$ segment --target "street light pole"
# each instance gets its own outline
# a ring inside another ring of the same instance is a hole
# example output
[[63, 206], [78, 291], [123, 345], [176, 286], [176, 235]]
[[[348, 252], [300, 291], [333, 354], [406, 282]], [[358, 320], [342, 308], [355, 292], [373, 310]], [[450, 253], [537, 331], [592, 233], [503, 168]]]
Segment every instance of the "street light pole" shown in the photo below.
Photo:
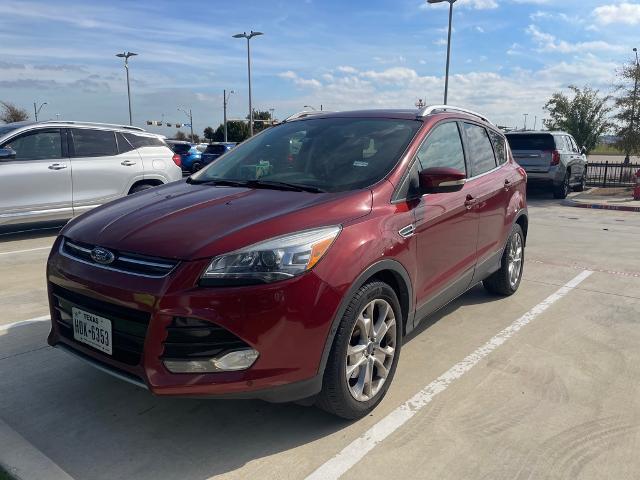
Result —
[[37, 123], [39, 113], [44, 106], [47, 105], [47, 102], [43, 102], [40, 106], [39, 108], [36, 108], [37, 105], [35, 101], [34, 103], [34, 112], [35, 120]]
[[[634, 127], [634, 123], [636, 107], [637, 98], [638, 82], [638, 77], [640, 74], [640, 64], [638, 56], [638, 49], [634, 47], [633, 50], [635, 52], [636, 60], [635, 81], [633, 97], [632, 104], [632, 112], [630, 122], [630, 133], [631, 139], [633, 139]], [[630, 161], [629, 153], [627, 151], [624, 161], [627, 165]]]
[[130, 85], [128, 59], [133, 56], [137, 56], [138, 54], [131, 52], [124, 52], [115, 55], [120, 58], [124, 58], [124, 66], [126, 71], [127, 89], [128, 96], [129, 118], [129, 124], [132, 125], [132, 113], [131, 104]]
[[252, 100], [251, 77], [251, 71], [250, 48], [250, 39], [256, 36], [263, 35], [263, 32], [258, 32], [250, 31], [250, 34], [246, 34], [246, 32], [240, 33], [233, 35], [233, 38], [246, 38], [247, 42], [247, 55], [248, 77], [249, 108], [249, 136], [253, 136], [253, 115]]
[[228, 96], [227, 97], [226, 90], [225, 88], [223, 91], [223, 108], [224, 140], [225, 144], [228, 140], [227, 121], [227, 107], [228, 101], [231, 95], [231, 94], [235, 93], [233, 89], [230, 91]]
[[193, 144], [194, 140], [193, 127], [192, 114], [192, 110], [190, 107], [188, 112], [184, 109], [180, 107], [177, 108], [178, 111], [182, 111], [185, 115], [189, 117], [190, 130], [191, 134], [191, 141]]
[[528, 114], [524, 113], [526, 114], [523, 114], [524, 118], [524, 131], [528, 130], [527, 129], [527, 122]]
[[445, 2], [445, 1], [449, 3], [449, 20], [448, 31], [447, 54], [445, 80], [444, 105], [447, 105], [448, 99], [449, 74], [450, 68], [451, 43], [452, 31], [453, 4], [458, 0], [428, 0], [428, 3], [432, 4]]

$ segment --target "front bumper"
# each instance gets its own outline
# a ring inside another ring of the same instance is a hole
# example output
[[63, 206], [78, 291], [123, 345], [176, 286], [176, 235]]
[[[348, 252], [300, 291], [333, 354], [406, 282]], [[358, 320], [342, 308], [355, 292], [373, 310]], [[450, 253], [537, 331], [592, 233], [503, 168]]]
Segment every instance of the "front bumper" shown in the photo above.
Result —
[[[60, 254], [58, 239], [47, 264], [48, 287], [52, 326], [48, 341], [50, 345], [60, 347], [123, 379], [147, 388], [156, 395], [238, 398], [259, 398], [271, 401], [292, 401], [312, 396], [321, 389], [322, 377], [319, 367], [328, 333], [342, 296], [326, 284], [315, 270], [297, 278], [268, 285], [227, 288], [202, 288], [197, 286], [197, 280], [209, 261], [181, 262], [166, 278], [148, 278], [109, 270], [79, 262]], [[226, 330], [260, 353], [252, 367], [242, 371], [207, 373], [170, 373], [162, 362], [168, 328], [177, 316], [209, 322]], [[140, 355], [115, 355], [119, 347], [131, 350], [131, 345], [117, 345], [118, 337], [113, 338], [114, 355], [110, 356], [74, 339], [65, 326], [58, 302], [61, 295], [71, 297], [71, 302], [90, 303], [90, 308], [96, 315], [115, 316], [114, 329], [120, 320], [135, 316], [139, 326], [149, 319], [142, 334]]]

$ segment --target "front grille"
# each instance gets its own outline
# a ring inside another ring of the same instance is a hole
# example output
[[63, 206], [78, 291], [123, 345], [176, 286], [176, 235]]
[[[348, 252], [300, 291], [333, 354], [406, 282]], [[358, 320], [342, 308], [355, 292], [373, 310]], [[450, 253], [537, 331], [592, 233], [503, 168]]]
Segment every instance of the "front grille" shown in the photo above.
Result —
[[183, 317], [175, 317], [167, 330], [167, 336], [164, 342], [164, 348], [163, 359], [192, 359], [206, 357], [215, 357], [227, 351], [250, 348], [246, 343], [229, 331], [219, 326], [206, 321]]
[[[150, 314], [137, 310], [97, 300], [68, 290], [53, 284], [52, 293], [54, 300], [54, 308], [57, 312], [56, 319], [61, 335], [75, 341], [73, 335], [72, 306], [111, 320], [112, 326], [112, 339], [113, 353], [110, 358], [129, 365], [138, 365], [142, 355], [147, 328], [150, 320]], [[92, 348], [91, 346], [81, 343], [85, 347]], [[100, 352], [103, 356], [106, 353]]]
[[62, 243], [61, 248], [61, 253], [66, 256], [98, 267], [136, 275], [159, 278], [167, 275], [178, 265], [178, 261], [110, 250], [108, 251], [113, 254], [114, 258], [112, 262], [108, 264], [97, 263], [92, 256], [92, 251], [95, 246], [79, 242], [71, 241], [65, 238]]

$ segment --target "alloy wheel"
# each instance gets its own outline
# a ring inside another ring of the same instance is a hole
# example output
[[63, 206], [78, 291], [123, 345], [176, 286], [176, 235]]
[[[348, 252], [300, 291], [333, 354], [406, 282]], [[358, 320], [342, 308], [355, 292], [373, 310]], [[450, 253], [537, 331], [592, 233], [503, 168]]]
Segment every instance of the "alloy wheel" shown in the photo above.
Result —
[[511, 288], [515, 288], [519, 280], [522, 271], [523, 255], [523, 243], [521, 235], [519, 233], [515, 233], [511, 238], [508, 248], [508, 277]]
[[394, 360], [396, 349], [397, 326], [394, 310], [386, 300], [376, 299], [368, 303], [359, 314], [355, 323], [347, 349], [346, 368], [346, 379], [349, 391], [355, 400], [363, 402], [370, 400], [378, 394], [385, 382]]

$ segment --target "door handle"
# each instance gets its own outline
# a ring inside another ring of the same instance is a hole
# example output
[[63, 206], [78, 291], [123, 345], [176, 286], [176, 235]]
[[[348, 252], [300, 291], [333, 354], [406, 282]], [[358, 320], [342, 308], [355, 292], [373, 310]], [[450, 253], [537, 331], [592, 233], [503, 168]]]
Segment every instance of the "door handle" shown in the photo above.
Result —
[[411, 224], [399, 230], [399, 235], [404, 238], [408, 238], [414, 235], [415, 231], [415, 224]]
[[509, 190], [511, 186], [511, 182], [507, 179], [505, 179], [504, 183], [504, 187], [507, 192]]
[[48, 168], [52, 170], [58, 170], [65, 169], [67, 168], [67, 164], [59, 163], [54, 163], [50, 165], [49, 166]]
[[477, 200], [473, 197], [471, 195], [467, 195], [464, 203], [465, 207], [469, 210], [473, 208], [473, 206], [477, 204]]
[[125, 160], [121, 162], [121, 165], [126, 166], [132, 166], [136, 164], [137, 163], [129, 160]]

